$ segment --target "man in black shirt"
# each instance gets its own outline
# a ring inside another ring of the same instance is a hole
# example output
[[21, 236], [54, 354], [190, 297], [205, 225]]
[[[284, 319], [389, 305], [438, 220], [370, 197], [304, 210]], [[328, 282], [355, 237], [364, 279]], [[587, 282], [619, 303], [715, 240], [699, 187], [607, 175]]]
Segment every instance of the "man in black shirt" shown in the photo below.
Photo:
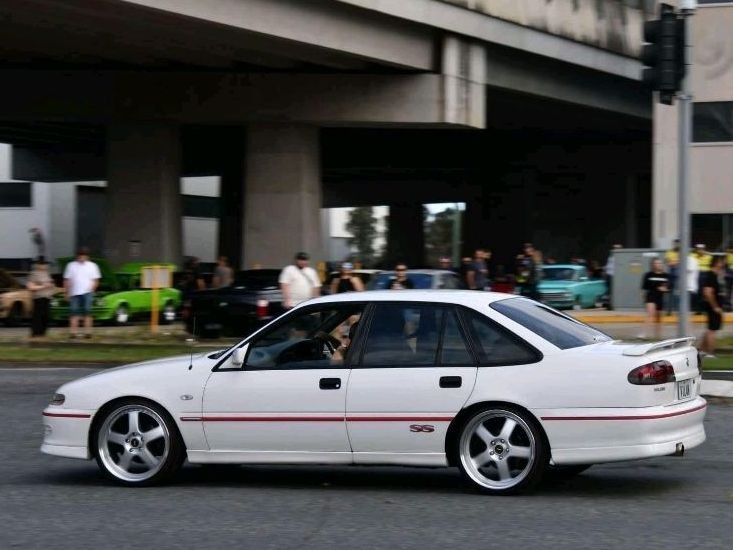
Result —
[[661, 315], [665, 293], [669, 292], [670, 284], [670, 277], [664, 270], [661, 259], [655, 258], [652, 262], [651, 271], [647, 272], [644, 277], [642, 283], [642, 290], [645, 291], [644, 301], [647, 314], [647, 330], [653, 328], [655, 338], [660, 340], [661, 334]]
[[723, 315], [723, 311], [722, 307], [723, 299], [719, 278], [723, 272], [723, 265], [724, 261], [722, 257], [714, 257], [711, 263], [709, 271], [703, 273], [701, 280], [700, 291], [700, 295], [704, 310], [707, 316], [707, 329], [703, 336], [702, 342], [700, 346], [700, 350], [706, 353], [706, 357], [714, 357], [715, 344], [716, 340], [716, 332], [722, 327]]
[[396, 266], [395, 270], [396, 276], [390, 280], [389, 289], [394, 290], [409, 289], [413, 289], [414, 285], [412, 281], [407, 277], [407, 266], [401, 263]]

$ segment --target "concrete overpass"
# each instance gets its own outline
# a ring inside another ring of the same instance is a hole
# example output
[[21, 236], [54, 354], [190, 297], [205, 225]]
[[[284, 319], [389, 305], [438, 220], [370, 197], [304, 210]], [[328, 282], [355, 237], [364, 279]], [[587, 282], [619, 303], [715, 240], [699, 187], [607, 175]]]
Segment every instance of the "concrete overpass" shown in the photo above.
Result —
[[[568, 220], [543, 221], [530, 206], [539, 199], [560, 207], [600, 182], [620, 209], [604, 216], [604, 227], [614, 240], [644, 240], [644, 229], [639, 229], [637, 196], [644, 194], [650, 163], [650, 98], [638, 83], [640, 26], [653, 1], [518, 0], [514, 2], [409, 0], [7, 0], [0, 5], [2, 75], [7, 84], [0, 91], [0, 140], [15, 144], [14, 178], [40, 181], [107, 179], [105, 254], [116, 263], [130, 258], [129, 241], [135, 241], [142, 258], [179, 261], [181, 254], [180, 175], [217, 174], [223, 179], [219, 249], [241, 264], [281, 265], [299, 248], [321, 256], [320, 208], [324, 205], [392, 204], [393, 238], [404, 241], [396, 249], [409, 256], [421, 230], [415, 210], [431, 197], [469, 202], [466, 245], [483, 244], [483, 233], [496, 234], [508, 222], [518, 229], [515, 242], [550, 234]], [[561, 174], [570, 195], [552, 193], [557, 179], [546, 174]], [[571, 225], [582, 226], [586, 220], [575, 216]], [[419, 264], [419, 253], [407, 258]]]

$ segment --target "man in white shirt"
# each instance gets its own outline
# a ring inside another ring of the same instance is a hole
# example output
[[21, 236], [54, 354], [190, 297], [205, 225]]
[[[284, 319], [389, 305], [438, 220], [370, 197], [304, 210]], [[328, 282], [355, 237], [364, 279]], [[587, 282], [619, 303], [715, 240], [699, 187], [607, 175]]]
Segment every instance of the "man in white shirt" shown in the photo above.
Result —
[[304, 252], [299, 252], [295, 258], [295, 265], [290, 265], [284, 268], [279, 277], [279, 281], [283, 298], [283, 307], [287, 309], [294, 307], [300, 303], [309, 299], [320, 295], [321, 282], [315, 270], [308, 266], [309, 258], [308, 254]]
[[67, 300], [70, 306], [70, 338], [76, 338], [80, 317], [84, 318], [86, 338], [91, 338], [91, 334], [93, 319], [91, 313], [94, 294], [101, 277], [100, 271], [96, 263], [90, 261], [88, 248], [82, 247], [77, 251], [77, 259], [67, 264], [64, 273], [64, 287]]

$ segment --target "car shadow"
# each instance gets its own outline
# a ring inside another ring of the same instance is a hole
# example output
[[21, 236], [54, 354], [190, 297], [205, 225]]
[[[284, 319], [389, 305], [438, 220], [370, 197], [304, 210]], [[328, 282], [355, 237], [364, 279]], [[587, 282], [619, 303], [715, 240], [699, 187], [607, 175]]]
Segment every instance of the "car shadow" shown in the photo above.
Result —
[[[178, 488], [231, 487], [295, 490], [325, 489], [347, 491], [356, 489], [363, 491], [431, 492], [441, 494], [479, 494], [463, 483], [457, 468], [418, 468], [383, 466], [295, 466], [273, 465], [192, 465], [186, 464], [173, 480], [161, 490], [172, 490]], [[545, 479], [534, 491], [533, 495], [546, 497], [567, 496], [617, 498], [652, 496], [679, 490], [686, 481], [659, 467], [647, 468], [634, 467], [624, 468], [610, 468], [598, 466], [569, 479]], [[22, 483], [115, 488], [97, 469], [93, 462], [83, 467], [59, 469], [15, 480]]]

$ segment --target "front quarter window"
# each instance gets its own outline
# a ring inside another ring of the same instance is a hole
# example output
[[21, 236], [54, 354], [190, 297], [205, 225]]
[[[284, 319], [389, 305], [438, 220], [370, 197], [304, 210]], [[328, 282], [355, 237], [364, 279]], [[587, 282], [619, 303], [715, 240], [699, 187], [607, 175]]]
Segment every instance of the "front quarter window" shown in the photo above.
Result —
[[612, 340], [609, 336], [595, 329], [540, 303], [524, 298], [511, 298], [493, 302], [490, 307], [561, 349], [568, 349]]

